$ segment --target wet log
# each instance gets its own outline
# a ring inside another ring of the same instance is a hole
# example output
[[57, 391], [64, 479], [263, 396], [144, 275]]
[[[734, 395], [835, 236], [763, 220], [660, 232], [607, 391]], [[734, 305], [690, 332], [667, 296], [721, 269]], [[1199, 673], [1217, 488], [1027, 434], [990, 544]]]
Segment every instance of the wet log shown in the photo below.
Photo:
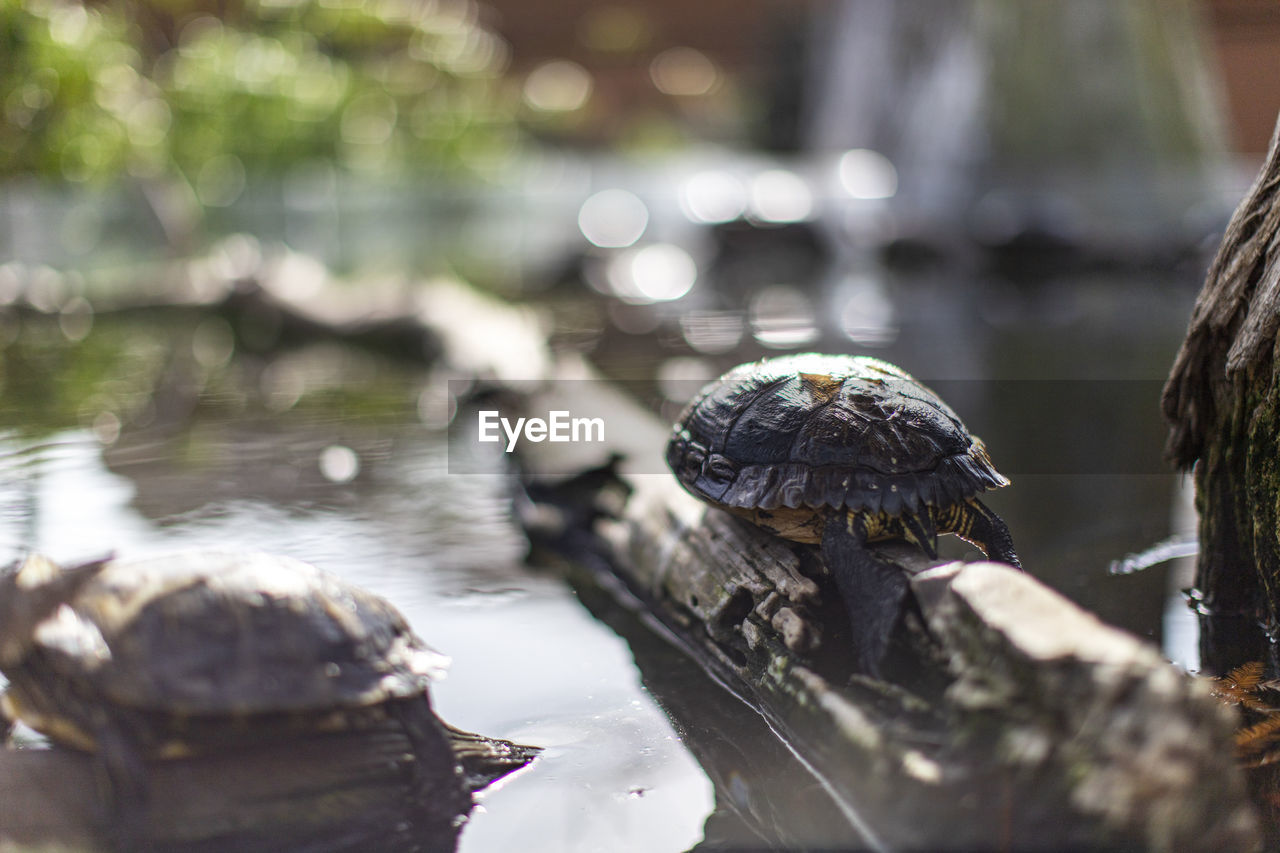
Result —
[[[444, 814], [432, 803], [414, 803], [411, 793], [412, 754], [407, 738], [394, 725], [357, 732], [324, 734], [195, 757], [147, 763], [149, 793], [147, 839], [157, 851], [339, 851], [452, 849], [457, 835], [453, 814]], [[0, 850], [106, 851], [114, 828], [101, 799], [98, 766], [90, 754], [54, 747], [0, 750]], [[538, 750], [451, 729], [450, 737], [471, 789], [476, 791], [530, 762]]]
[[1196, 583], [1201, 625], [1201, 659], [1205, 670], [1220, 675], [1247, 661], [1268, 660], [1274, 671], [1280, 668], [1280, 652], [1273, 640], [1280, 632], [1280, 467], [1276, 461], [1276, 436], [1280, 431], [1280, 376], [1274, 350], [1280, 341], [1280, 127], [1278, 123], [1264, 164], [1254, 184], [1233, 215], [1195, 305], [1185, 338], [1163, 393], [1163, 411], [1171, 426], [1167, 456], [1182, 469], [1194, 472], [1199, 518], [1199, 552]]
[[624, 518], [601, 526], [617, 567], [712, 670], [740, 687], [848, 805], [873, 845], [891, 849], [1022, 849], [1040, 844], [1046, 824], [1055, 826], [1055, 844], [1092, 849], [1249, 849], [1254, 828], [1230, 745], [1231, 717], [1209, 696], [1207, 686], [1175, 671], [1148, 645], [1099, 621], [1025, 574], [995, 563], [927, 565], [906, 550], [881, 549], [911, 575], [925, 630], [937, 645], [894, 658], [902, 684], [877, 684], [846, 676], [817, 651], [844, 638], [815, 616], [822, 588], [805, 571], [810, 555], [694, 500], [670, 485], [652, 481], [638, 485]]
[[[848, 818], [847, 838], [800, 839], [801, 843], [849, 845], [874, 849], [1130, 849], [1165, 850], [1256, 849], [1258, 825], [1231, 752], [1232, 718], [1202, 682], [1172, 668], [1149, 643], [1102, 623], [1027, 574], [992, 562], [932, 564], [904, 545], [877, 549], [911, 576], [916, 605], [895, 634], [882, 683], [849, 672], [847, 624], [817, 549], [781, 540], [688, 496], [668, 474], [634, 473], [615, 465], [619, 484], [598, 512], [561, 515], [590, 529], [577, 538], [562, 534], [549, 540], [609, 574], [602, 585], [636, 599], [701, 666], [762, 714], [814, 773]], [[657, 470], [634, 462], [634, 453], [660, 459], [661, 445], [644, 447], [666, 431], [657, 425], [628, 442], [634, 470]], [[594, 474], [573, 478], [574, 501]], [[523, 449], [537, 468], [538, 444]], [[612, 412], [628, 405], [620, 397], [607, 402]], [[597, 382], [592, 395], [608, 394]]]

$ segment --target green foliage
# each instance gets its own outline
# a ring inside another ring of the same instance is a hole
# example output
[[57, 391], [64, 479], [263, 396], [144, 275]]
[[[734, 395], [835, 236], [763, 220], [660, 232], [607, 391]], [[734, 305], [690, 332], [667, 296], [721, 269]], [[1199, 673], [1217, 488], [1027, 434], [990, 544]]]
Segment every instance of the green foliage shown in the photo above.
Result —
[[383, 172], [411, 168], [486, 167], [511, 152], [516, 134], [501, 79], [506, 45], [476, 22], [474, 6], [460, 0], [296, 0], [110, 0], [88, 4], [48, 0], [0, 0], [0, 175], [33, 174], [83, 181], [110, 179], [129, 174], [144, 178], [181, 173], [205, 204], [225, 203], [237, 195], [247, 176], [304, 161], [327, 161], [352, 170]]

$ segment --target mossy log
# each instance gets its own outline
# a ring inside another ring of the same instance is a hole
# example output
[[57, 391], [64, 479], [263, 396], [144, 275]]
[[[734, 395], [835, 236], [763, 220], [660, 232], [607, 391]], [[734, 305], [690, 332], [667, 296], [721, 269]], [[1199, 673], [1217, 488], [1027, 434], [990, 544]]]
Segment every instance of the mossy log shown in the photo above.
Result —
[[[992, 562], [931, 564], [907, 546], [881, 546], [880, 555], [910, 573], [917, 608], [904, 619], [890, 649], [887, 683], [849, 674], [847, 625], [817, 548], [786, 542], [692, 498], [669, 475], [628, 473], [616, 465], [618, 489], [604, 488], [599, 512], [557, 515], [586, 529], [553, 538], [610, 574], [604, 586], [639, 601], [705, 669], [758, 711], [811, 769], [848, 818], [848, 838], [799, 839], [803, 843], [886, 849], [1041, 849], [1248, 850], [1258, 846], [1257, 823], [1231, 752], [1232, 717], [1210, 694], [1208, 685], [1176, 670], [1150, 644], [1101, 622], [1026, 574]], [[655, 471], [655, 466], [635, 464], [635, 453], [660, 458], [662, 427], [652, 424], [615, 451], [631, 457], [633, 469]], [[562, 383], [558, 393], [589, 390], [596, 397], [610, 393], [603, 383]], [[601, 481], [595, 472], [568, 483], [573, 502], [583, 500], [582, 483]], [[539, 446], [529, 445], [524, 459], [537, 469]], [[620, 397], [607, 402], [611, 412], [628, 410]]]
[[1280, 669], [1280, 655], [1273, 639], [1280, 635], [1280, 460], [1276, 437], [1280, 432], [1280, 377], [1276, 355], [1280, 329], [1280, 122], [1260, 174], [1231, 219], [1195, 305], [1189, 327], [1164, 391], [1163, 410], [1172, 428], [1167, 455], [1183, 470], [1194, 470], [1199, 518], [1199, 551], [1196, 585], [1201, 625], [1201, 656], [1204, 669], [1219, 675], [1246, 661], [1265, 660]]

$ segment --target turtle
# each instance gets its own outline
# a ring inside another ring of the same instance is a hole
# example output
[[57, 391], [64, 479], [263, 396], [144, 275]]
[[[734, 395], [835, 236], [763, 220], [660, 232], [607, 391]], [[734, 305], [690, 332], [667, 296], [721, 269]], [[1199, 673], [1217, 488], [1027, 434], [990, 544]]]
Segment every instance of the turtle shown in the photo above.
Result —
[[415, 754], [413, 792], [420, 802], [430, 798], [439, 813], [460, 816], [472, 803], [444, 725], [434, 715], [427, 687], [447, 659], [424, 643], [389, 602], [293, 558], [259, 552], [202, 551], [133, 560], [107, 559], [65, 569], [36, 553], [0, 572], [0, 669], [10, 682], [0, 699], [0, 711], [10, 721], [22, 721], [57, 744], [95, 753], [107, 781], [112, 822], [129, 825], [125, 836], [136, 843], [146, 822], [145, 761], [182, 757], [321, 732], [362, 729], [393, 721], [402, 727]]
[[938, 534], [953, 533], [979, 547], [989, 558], [1021, 568], [1007, 525], [978, 499], [978, 493], [1010, 483], [993, 465], [985, 447], [937, 395], [895, 364], [865, 356], [800, 353], [739, 365], [708, 384], [683, 408], [666, 447], [666, 461], [684, 488], [697, 497], [791, 541], [818, 544], [850, 618], [855, 669], [877, 676], [893, 629], [905, 606], [910, 583], [904, 573], [876, 558], [866, 545], [885, 540], [905, 540], [935, 559]]

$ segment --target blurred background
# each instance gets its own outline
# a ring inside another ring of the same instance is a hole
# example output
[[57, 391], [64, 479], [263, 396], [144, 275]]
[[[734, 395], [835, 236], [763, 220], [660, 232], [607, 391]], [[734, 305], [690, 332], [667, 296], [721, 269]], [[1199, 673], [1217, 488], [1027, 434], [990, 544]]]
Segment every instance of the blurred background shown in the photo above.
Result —
[[[701, 383], [738, 362], [799, 348], [881, 355], [935, 387], [985, 441], [1014, 486], [992, 496], [1031, 572], [1109, 620], [1163, 643], [1170, 657], [1194, 668], [1179, 589], [1190, 584], [1184, 565], [1116, 575], [1111, 561], [1195, 528], [1185, 483], [1163, 463], [1159, 392], [1221, 230], [1255, 174], [1280, 108], [1280, 6], [1269, 0], [618, 0], [152, 0], [0, 0], [0, 452], [6, 478], [0, 512], [7, 548], [82, 554], [232, 541], [288, 551], [388, 593], [456, 664], [438, 703], [459, 726], [551, 747], [533, 795], [508, 785], [463, 836], [472, 849], [502, 849], [519, 821], [551, 821], [544, 849], [627, 849], [683, 849], [713, 829], [732, 838], [731, 793], [712, 791], [629, 661], [646, 642], [586, 617], [566, 583], [522, 566], [523, 548], [500, 477], [451, 474], [448, 379], [418, 350], [296, 342], [277, 317], [201, 311], [250, 279], [301, 305], [349, 319], [388, 302], [413, 315], [423, 283], [454, 279], [541, 316], [551, 351], [578, 352], [667, 421]], [[709, 687], [691, 675], [660, 704], [676, 709]], [[514, 668], [524, 679], [495, 707], [491, 686]], [[620, 769], [592, 744], [636, 758]], [[498, 350], [510, 342], [495, 333], [475, 345]], [[145, 312], [173, 304], [196, 307], [187, 314]], [[572, 673], [546, 663], [578, 657]]]
[[328, 275], [375, 302], [375, 282], [409, 284], [444, 275], [546, 312], [552, 347], [584, 353], [670, 420], [696, 385], [729, 365], [775, 351], [808, 348], [880, 354], [941, 388], [1023, 489], [1008, 511], [1046, 577], [1068, 591], [1079, 582], [1077, 550], [1095, 564], [1167, 533], [1170, 511], [1156, 398], [1218, 234], [1264, 153], [1280, 98], [1280, 10], [1265, 0], [1044, 0], [911, 0], [560, 2], [553, 9], [505, 0], [13, 1], [0, 5], [0, 300], [60, 317], [59, 331], [86, 334], [108, 305], [173, 299], [216, 278], [241, 279], [287, 248], [294, 262], [278, 278], [305, 301]]
[[[470, 263], [490, 287], [537, 287], [530, 262], [558, 256], [556, 206], [579, 207], [584, 192], [617, 187], [643, 198], [655, 232], [678, 227], [671, 218], [712, 226], [738, 221], [775, 226], [818, 220], [874, 219], [869, 201], [894, 199], [891, 227], [880, 221], [877, 236], [938, 237], [967, 224], [970, 236], [997, 243], [1034, 231], [1045, 239], [1152, 237], [1187, 182], [1229, 160], [1263, 153], [1280, 99], [1276, 78], [1280, 12], [1264, 0], [1043, 4], [957, 0], [935, 10], [921, 2], [710, 2], [691, 9], [663, 0], [615, 3], [561, 0], [552, 12], [505, 0], [346, 2], [8, 2], [2, 8], [0, 173], [5, 179], [3, 249], [9, 258], [77, 267], [104, 260], [123, 229], [137, 248], [181, 248], [246, 226], [262, 239], [282, 239], [343, 269], [411, 262], [423, 266]], [[423, 216], [444, 208], [446, 226], [387, 214], [419, 199]], [[492, 233], [448, 226], [479, 207]], [[71, 221], [43, 222], [64, 208], [75, 210]], [[1097, 196], [1138, 193], [1126, 206]], [[1100, 210], [1114, 221], [1083, 222]], [[624, 233], [595, 237], [618, 244]]]

